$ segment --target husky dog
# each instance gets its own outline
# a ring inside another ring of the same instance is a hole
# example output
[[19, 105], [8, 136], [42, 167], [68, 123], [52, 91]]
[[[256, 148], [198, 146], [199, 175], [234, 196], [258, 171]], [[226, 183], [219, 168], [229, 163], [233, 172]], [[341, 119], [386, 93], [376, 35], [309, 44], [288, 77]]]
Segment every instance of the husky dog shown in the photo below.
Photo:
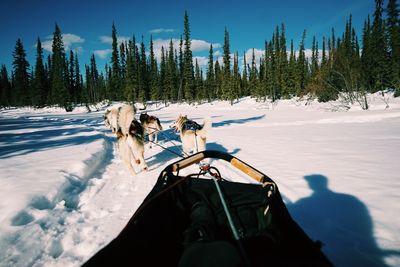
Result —
[[162, 131], [162, 127], [160, 121], [157, 117], [148, 115], [147, 113], [142, 113], [140, 116], [140, 121], [145, 131], [145, 132], [148, 136], [150, 142], [149, 143], [149, 147], [152, 148], [153, 136], [154, 138], [154, 142], [158, 143], [157, 142], [158, 138], [158, 131]]
[[119, 154], [121, 159], [125, 164], [132, 176], [136, 176], [136, 172], [134, 168], [135, 165], [138, 165], [136, 160], [127, 141], [128, 137], [124, 135], [123, 135], [121, 130], [116, 131]]
[[[128, 132], [125, 136], [126, 138], [126, 142], [130, 149], [136, 162], [140, 167], [142, 170], [147, 171], [148, 167], [144, 159], [144, 131], [143, 127], [136, 119], [132, 120], [128, 130]], [[121, 132], [123, 133], [122, 130], [121, 128]]]
[[171, 127], [176, 129], [180, 134], [184, 156], [190, 155], [190, 152], [194, 151], [195, 152], [204, 151], [206, 148], [206, 136], [212, 127], [212, 123], [210, 118], [204, 118], [204, 125], [202, 126], [198, 124], [194, 121], [189, 119], [185, 116], [180, 115], [175, 121]]
[[131, 122], [134, 118], [135, 114], [136, 111], [134, 106], [125, 104], [121, 106], [119, 105], [114, 106], [109, 109], [106, 110], [104, 117], [104, 122], [106, 127], [111, 128], [111, 129], [113, 133], [117, 133], [120, 129], [122, 130], [122, 134], [126, 135], [128, 132], [130, 125]]
[[132, 121], [134, 121], [134, 119], [136, 111], [135, 107], [131, 105], [123, 105], [119, 110], [118, 120], [117, 120], [119, 128], [121, 129], [122, 133], [122, 134], [127, 135], [131, 126]]
[[118, 124], [118, 118], [120, 106], [114, 106], [109, 109], [107, 109], [103, 118], [104, 118], [104, 120], [105, 126], [111, 129], [113, 133], [117, 133], [118, 129], [119, 129]]

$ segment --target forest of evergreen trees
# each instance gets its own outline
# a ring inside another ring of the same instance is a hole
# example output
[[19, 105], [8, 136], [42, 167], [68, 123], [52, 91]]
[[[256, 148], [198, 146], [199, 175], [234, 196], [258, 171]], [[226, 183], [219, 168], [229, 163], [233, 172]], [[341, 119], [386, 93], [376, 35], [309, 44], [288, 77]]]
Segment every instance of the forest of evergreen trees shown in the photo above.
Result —
[[[312, 56], [308, 59], [305, 54], [305, 42], [307, 35], [305, 30], [297, 50], [292, 39], [288, 50], [284, 24], [277, 26], [270, 40], [265, 41], [265, 53], [258, 63], [255, 59], [254, 50], [251, 62], [247, 62], [243, 54], [243, 62], [239, 62], [239, 52], [231, 52], [228, 28], [224, 32], [223, 57], [221, 63], [214, 58], [212, 44], [209, 49], [209, 63], [204, 74], [197, 61], [193, 62], [189, 16], [185, 12], [184, 19], [184, 31], [178, 47], [174, 47], [172, 39], [168, 47], [161, 48], [161, 60], [157, 63], [151, 37], [148, 52], [143, 41], [137, 43], [135, 37], [126, 42], [118, 44], [116, 26], [112, 24], [112, 54], [110, 63], [102, 72], [97, 69], [95, 55], [91, 56], [90, 63], [85, 65], [85, 69], [80, 71], [77, 53], [70, 50], [69, 54], [65, 51], [60, 28], [57, 23], [53, 34], [52, 53], [45, 60], [40, 39], [37, 40], [36, 63], [31, 66], [26, 58], [26, 53], [21, 40], [17, 39], [13, 56], [11, 76], [3, 63], [1, 67], [0, 84], [1, 107], [20, 106], [40, 107], [54, 105], [62, 107], [69, 111], [79, 104], [89, 105], [103, 100], [137, 102], [156, 100], [167, 103], [184, 101], [190, 103], [220, 99], [232, 102], [241, 97], [248, 96], [255, 97], [259, 100], [271, 100], [286, 99], [295, 96], [313, 96], [324, 102], [337, 99], [340, 93], [345, 93], [350, 96], [350, 101], [361, 101], [366, 94], [389, 89], [395, 90], [395, 95], [400, 96], [400, 29], [399, 8], [397, 0], [389, 0], [387, 6], [383, 7], [383, 0], [375, 0], [375, 10], [372, 18], [367, 17], [362, 32], [362, 40], [358, 38], [352, 23], [352, 16], [348, 17], [343, 34], [338, 36], [334, 28], [319, 44], [314, 35], [312, 39]], [[368, 108], [365, 101], [363, 108]]]

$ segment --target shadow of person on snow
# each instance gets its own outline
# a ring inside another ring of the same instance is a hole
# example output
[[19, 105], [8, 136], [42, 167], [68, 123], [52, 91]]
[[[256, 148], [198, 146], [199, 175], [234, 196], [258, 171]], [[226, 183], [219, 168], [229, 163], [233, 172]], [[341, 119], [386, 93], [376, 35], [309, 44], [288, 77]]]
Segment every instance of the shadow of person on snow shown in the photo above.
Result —
[[313, 192], [311, 196], [303, 198], [294, 203], [288, 204], [288, 208], [292, 216], [312, 239], [322, 241], [323, 245], [323, 250], [335, 266], [386, 266], [383, 259], [384, 253], [378, 246], [374, 238], [373, 231], [373, 223], [367, 208], [360, 200], [353, 196], [347, 194], [332, 192], [328, 187], [328, 178], [319, 174], [312, 174], [304, 177]]

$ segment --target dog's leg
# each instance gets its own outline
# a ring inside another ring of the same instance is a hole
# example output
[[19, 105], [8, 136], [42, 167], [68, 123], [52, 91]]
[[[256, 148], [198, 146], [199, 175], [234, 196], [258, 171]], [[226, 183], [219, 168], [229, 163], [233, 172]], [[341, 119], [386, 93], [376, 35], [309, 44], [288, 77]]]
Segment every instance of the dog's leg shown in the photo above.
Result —
[[151, 149], [152, 148], [153, 136], [154, 133], [149, 133], [148, 137], [149, 139], [149, 148]]
[[143, 171], [148, 171], [148, 167], [144, 159], [144, 151], [142, 151], [142, 153], [140, 155], [141, 167]]

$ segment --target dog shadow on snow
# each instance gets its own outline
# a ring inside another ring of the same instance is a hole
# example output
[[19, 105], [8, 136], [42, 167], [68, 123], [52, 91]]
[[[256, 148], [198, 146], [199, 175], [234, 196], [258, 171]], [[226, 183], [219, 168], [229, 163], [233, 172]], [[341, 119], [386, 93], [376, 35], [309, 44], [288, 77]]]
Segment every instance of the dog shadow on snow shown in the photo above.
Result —
[[309, 236], [314, 240], [320, 240], [323, 244], [323, 250], [334, 265], [341, 266], [387, 266], [384, 261], [383, 257], [396, 254], [399, 256], [400, 252], [390, 251], [384, 251], [379, 248], [373, 234], [373, 224], [372, 219], [366, 206], [358, 199], [352, 195], [334, 192], [328, 188], [328, 177], [318, 174], [313, 174], [304, 177], [313, 193], [309, 196], [301, 199], [294, 203], [289, 203], [287, 206], [292, 216]]
[[227, 126], [234, 124], [243, 124], [259, 120], [263, 119], [265, 117], [265, 113], [264, 115], [256, 116], [242, 119], [224, 120], [226, 121], [217, 122], [213, 122], [212, 126], [216, 128], [218, 127]]
[[[175, 133], [172, 129], [168, 129], [159, 134], [158, 139], [158, 145], [154, 144], [152, 145], [153, 147], [162, 146], [161, 152], [156, 153], [146, 160], [148, 165], [151, 170], [159, 167], [162, 165], [168, 166], [164, 163], [171, 161], [175, 159], [176, 161], [180, 160], [183, 156], [183, 152], [181, 143], [179, 135]], [[220, 144], [215, 142], [211, 142], [206, 144], [206, 150], [215, 150], [227, 153], [233, 155], [239, 152], [240, 150], [238, 147], [230, 151]], [[148, 148], [149, 144], [146, 144], [146, 151]]]

